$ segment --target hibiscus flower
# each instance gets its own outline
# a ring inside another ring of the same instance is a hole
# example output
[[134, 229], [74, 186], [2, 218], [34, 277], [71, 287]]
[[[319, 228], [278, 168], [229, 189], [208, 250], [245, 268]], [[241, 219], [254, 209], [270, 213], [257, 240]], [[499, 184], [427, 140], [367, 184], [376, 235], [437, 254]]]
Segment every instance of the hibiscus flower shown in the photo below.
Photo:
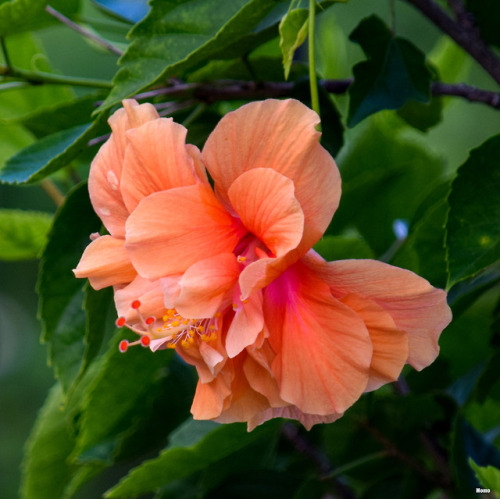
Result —
[[272, 100], [250, 103], [224, 116], [209, 137], [202, 151], [185, 143], [186, 128], [158, 116], [153, 106], [129, 100], [109, 119], [113, 133], [92, 164], [89, 179], [90, 199], [110, 234], [95, 238], [85, 251], [74, 275], [87, 278], [96, 289], [113, 285], [120, 326], [126, 325], [140, 336], [139, 342], [153, 350], [173, 347], [185, 361], [195, 366], [200, 376], [192, 407], [193, 417], [224, 422], [246, 421], [250, 429], [274, 416], [297, 419], [309, 429], [313, 424], [337, 420], [363, 393], [397, 379], [406, 362], [420, 371], [438, 356], [438, 337], [452, 318], [445, 294], [412, 272], [372, 260], [325, 261], [311, 249], [327, 229], [340, 200], [340, 175], [333, 159], [319, 143], [318, 115], [296, 100]]

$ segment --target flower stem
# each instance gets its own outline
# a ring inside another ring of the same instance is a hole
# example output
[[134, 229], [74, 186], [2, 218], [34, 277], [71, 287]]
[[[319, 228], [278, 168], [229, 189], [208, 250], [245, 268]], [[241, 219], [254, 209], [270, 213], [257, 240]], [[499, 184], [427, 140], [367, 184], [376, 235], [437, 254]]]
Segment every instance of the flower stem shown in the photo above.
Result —
[[308, 45], [309, 67], [309, 78], [310, 82], [311, 104], [312, 108], [319, 116], [320, 114], [318, 88], [315, 65], [315, 52], [314, 48], [315, 34], [315, 0], [309, 0], [309, 13], [308, 36]]
[[188, 127], [205, 109], [207, 104], [201, 103], [189, 114], [183, 122], [182, 121], [183, 126]]
[[65, 198], [59, 189], [52, 180], [48, 179], [44, 179], [40, 184], [42, 188], [59, 208], [64, 202]]

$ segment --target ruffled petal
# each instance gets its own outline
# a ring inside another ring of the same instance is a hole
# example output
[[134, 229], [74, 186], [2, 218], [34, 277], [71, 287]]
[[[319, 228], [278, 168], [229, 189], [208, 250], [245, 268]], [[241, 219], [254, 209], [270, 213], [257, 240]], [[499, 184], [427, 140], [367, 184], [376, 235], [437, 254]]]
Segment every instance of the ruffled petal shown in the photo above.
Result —
[[199, 420], [215, 419], [221, 414], [224, 408], [226, 400], [231, 396], [231, 381], [232, 375], [228, 370], [218, 376], [213, 381], [206, 383], [198, 382], [191, 409], [192, 414], [194, 419]]
[[223, 253], [198, 262], [188, 268], [179, 281], [180, 293], [175, 302], [175, 308], [182, 316], [192, 318], [210, 318], [219, 310], [228, 292], [235, 284], [239, 275], [240, 267], [233, 253]]
[[176, 188], [153, 194], [142, 200], [136, 209], [129, 217], [126, 224], [126, 247], [134, 266], [143, 277], [152, 279], [186, 271], [192, 265], [197, 262], [219, 254], [232, 252], [245, 230], [239, 221], [227, 213], [214, 195], [210, 187], [203, 184], [197, 184], [192, 186]]
[[319, 121], [318, 115], [295, 99], [279, 100], [268, 99], [264, 101], [249, 103], [223, 117], [207, 140], [202, 152], [203, 161], [214, 181], [217, 194], [225, 205], [229, 206], [228, 192], [232, 183], [244, 172], [256, 168], [269, 168], [291, 179], [295, 187], [295, 196], [301, 206], [305, 217], [303, 254], [323, 235], [339, 202], [340, 196], [340, 175], [333, 159], [319, 143], [320, 134], [315, 128]]
[[129, 213], [124, 203], [120, 187], [121, 183], [123, 160], [127, 144], [126, 131], [159, 117], [155, 109], [151, 104], [145, 104], [139, 105], [135, 100], [127, 100], [123, 102], [124, 108], [118, 110], [108, 119], [112, 130], [111, 138], [102, 146], [91, 165], [88, 183], [90, 198], [95, 211], [101, 219], [103, 223], [112, 236], [123, 238], [125, 234], [125, 222]]
[[372, 391], [387, 383], [397, 381], [408, 357], [408, 336], [406, 332], [397, 328], [388, 312], [371, 300], [353, 294], [341, 298], [342, 302], [361, 316], [369, 332], [373, 347], [373, 355], [370, 367], [370, 377], [366, 391]]
[[121, 184], [121, 190], [124, 202], [129, 212], [133, 211], [142, 199], [155, 192], [195, 184], [197, 179], [193, 160], [191, 155], [186, 148], [185, 140], [187, 131], [183, 126], [173, 122], [172, 118], [159, 118], [127, 132], [128, 146], [125, 153]]
[[257, 168], [241, 174], [231, 185], [228, 192], [228, 196], [232, 206], [240, 218], [245, 227], [269, 248], [274, 256], [281, 256], [297, 246], [302, 238], [304, 227], [304, 215], [300, 205], [294, 195], [294, 184], [290, 179], [271, 169], [265, 168]]
[[266, 288], [264, 294], [264, 307], [265, 321], [270, 331], [269, 342], [276, 355], [271, 368], [280, 388], [280, 397], [289, 404], [297, 406], [301, 412], [323, 416], [342, 413], [356, 401], [364, 391], [367, 385], [372, 354], [372, 345], [367, 328], [359, 315], [333, 297], [328, 286], [302, 263], [298, 262]]
[[242, 364], [246, 356], [242, 355], [237, 358], [230, 361], [233, 372], [233, 378], [231, 384], [231, 396], [222, 412], [215, 420], [221, 423], [246, 422], [253, 418], [257, 414], [268, 408], [269, 404], [266, 398], [251, 388], [242, 370]]
[[91, 284], [94, 289], [101, 289], [108, 286], [129, 283], [136, 277], [137, 273], [131, 263], [124, 246], [125, 242], [123, 239], [118, 239], [108, 235], [97, 238], [87, 246], [76, 269], [74, 269], [74, 273], [77, 278], [88, 278]]
[[283, 407], [269, 408], [250, 419], [247, 425], [248, 431], [252, 431], [257, 426], [271, 419], [279, 417], [281, 418], [294, 419], [298, 421], [309, 431], [315, 424], [324, 423], [330, 423], [339, 419], [344, 414], [332, 414], [324, 416], [304, 413], [294, 406], [289, 405]]
[[134, 280], [127, 286], [115, 289], [114, 298], [116, 309], [119, 317], [124, 317], [128, 323], [136, 322], [139, 318], [136, 310], [131, 307], [132, 302], [139, 300], [141, 304], [140, 309], [141, 314], [146, 317], [153, 316], [157, 318], [163, 316], [166, 308], [164, 302], [164, 298], [162, 286], [158, 280], [152, 281], [145, 279], [140, 276], [136, 276]]
[[442, 290], [434, 288], [429, 282], [410, 271], [402, 269], [374, 260], [344, 260], [317, 265], [317, 269], [322, 268], [322, 278], [330, 287], [334, 295], [340, 298], [351, 292], [371, 299], [390, 314], [397, 328], [407, 332], [409, 344], [409, 353], [407, 362], [420, 371], [434, 361], [439, 352], [438, 340], [441, 333], [451, 320], [451, 311], [446, 302], [446, 293]]
[[[262, 293], [256, 292], [243, 303], [239, 299], [239, 297], [235, 297], [234, 300], [236, 307], [235, 314], [227, 333], [225, 345], [228, 356], [233, 358], [246, 348], [255, 342], [264, 325], [264, 319], [262, 305]], [[239, 295], [239, 289], [235, 290]]]

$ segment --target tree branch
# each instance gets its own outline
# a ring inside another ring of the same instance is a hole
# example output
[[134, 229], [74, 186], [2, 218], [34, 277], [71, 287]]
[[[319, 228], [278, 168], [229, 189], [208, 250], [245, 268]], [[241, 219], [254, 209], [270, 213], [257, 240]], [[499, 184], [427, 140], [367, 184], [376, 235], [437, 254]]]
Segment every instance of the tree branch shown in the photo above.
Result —
[[45, 10], [51, 15], [57, 19], [61, 22], [80, 34], [89, 39], [100, 45], [110, 52], [111, 52], [119, 56], [123, 55], [123, 51], [119, 49], [115, 46], [106, 40], [97, 35], [91, 31], [75, 23], [65, 16], [53, 8], [49, 5], [47, 5]]
[[496, 55], [486, 44], [481, 37], [477, 28], [471, 21], [469, 16], [462, 3], [458, 0], [450, 0], [451, 6], [457, 18], [456, 22], [438, 5], [432, 0], [405, 0], [419, 10], [440, 29], [454, 40], [459, 45], [471, 55], [492, 77], [500, 85], [500, 60]]
[[[210, 103], [222, 100], [234, 100], [257, 99], [289, 97], [293, 94], [294, 82], [263, 82], [255, 83], [250, 81], [228, 80], [221, 80], [213, 83], [185, 83], [177, 81], [172, 81], [170, 86], [158, 88], [135, 96], [139, 99], [145, 99], [163, 95], [173, 99], [180, 98], [193, 98], [199, 101]], [[431, 93], [435, 96], [454, 96], [461, 97], [471, 102], [476, 102], [485, 104], [496, 109], [500, 109], [500, 93], [479, 89], [475, 87], [463, 84], [449, 84], [438, 82], [431, 82]], [[340, 79], [336, 80], [322, 80], [318, 83], [328, 92], [335, 94], [345, 94], [352, 83], [353, 79]]]

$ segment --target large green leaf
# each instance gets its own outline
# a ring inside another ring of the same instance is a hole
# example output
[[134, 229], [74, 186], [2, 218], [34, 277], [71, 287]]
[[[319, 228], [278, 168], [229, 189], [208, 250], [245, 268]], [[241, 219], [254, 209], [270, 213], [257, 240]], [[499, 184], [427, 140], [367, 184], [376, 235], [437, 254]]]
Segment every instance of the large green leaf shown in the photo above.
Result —
[[336, 158], [342, 175], [342, 196], [339, 208], [335, 214], [328, 230], [332, 234], [339, 234], [351, 227], [355, 227], [377, 255], [385, 254], [396, 241], [393, 229], [393, 222], [398, 219], [412, 221], [417, 209], [442, 174], [443, 161], [428, 148], [412, 130], [398, 127], [395, 118], [386, 113], [380, 113], [346, 133], [346, 143]]
[[83, 287], [86, 282], [75, 278], [72, 271], [77, 265], [84, 249], [89, 243], [89, 235], [99, 230], [102, 224], [95, 214], [89, 200], [86, 185], [82, 184], [69, 194], [64, 205], [58, 212], [49, 235], [49, 241], [42, 256], [38, 288], [40, 297], [39, 312], [43, 327], [42, 339], [49, 344], [49, 360], [65, 392], [69, 388], [79, 371], [85, 349], [84, 343], [86, 324], [86, 317], [82, 307], [84, 296]]
[[369, 59], [358, 64], [353, 68], [354, 82], [349, 88], [350, 101], [348, 115], [348, 124], [351, 128], [371, 114], [384, 109], [398, 109], [409, 100], [413, 100], [424, 103], [429, 102], [431, 73], [426, 66], [424, 54], [408, 41], [398, 37], [394, 37], [389, 29], [377, 16], [373, 15], [362, 21], [350, 35], [350, 39], [360, 45]]
[[[75, 454], [82, 462], [95, 460], [109, 461], [113, 459], [124, 436], [138, 425], [145, 424], [151, 417], [156, 397], [161, 397], [165, 379], [168, 375], [168, 368], [173, 356], [173, 351], [160, 351], [153, 354], [149, 349], [131, 348], [124, 355], [119, 351], [118, 345], [123, 336], [119, 334], [114, 338], [86, 395], [77, 446]], [[162, 434], [162, 430], [155, 430], [157, 439]], [[165, 413], [162, 419], [169, 420]]]
[[457, 176], [453, 182], [449, 198], [450, 209], [446, 228], [447, 232], [446, 239], [447, 256], [450, 285], [476, 274], [481, 270], [497, 261], [500, 257], [500, 171], [498, 167], [500, 160], [500, 134], [489, 139], [477, 148], [472, 150], [468, 159], [458, 170]]
[[280, 46], [283, 56], [283, 63], [285, 79], [288, 79], [295, 51], [305, 41], [308, 30], [308, 9], [295, 9], [288, 12], [279, 24], [280, 42]]
[[48, 213], [14, 210], [0, 209], [0, 260], [5, 260], [12, 261], [38, 258], [46, 242], [46, 237], [52, 221], [52, 215]]
[[217, 425], [209, 421], [188, 421], [179, 431], [176, 435], [172, 435], [171, 444], [156, 458], [147, 461], [133, 470], [116, 486], [106, 493], [106, 497], [113, 498], [123, 498], [136, 497], [148, 492], [152, 492], [165, 485], [176, 480], [181, 480], [242, 449], [261, 439], [268, 440], [276, 433], [276, 423], [269, 423], [248, 433], [244, 424], [237, 424]]
[[269, 21], [265, 19], [278, 4], [283, 3], [277, 0], [183, 0], [171, 1], [153, 0], [149, 15], [134, 28], [130, 35], [132, 42], [119, 63], [121, 67], [113, 80], [114, 87], [101, 108], [107, 108], [155, 83], [173, 75], [178, 75], [188, 68], [209, 60], [233, 58], [244, 54], [254, 47], [266, 41], [276, 34], [277, 19], [273, 15]]
[[444, 196], [449, 184], [445, 184], [437, 189], [440, 196], [433, 202], [411, 228], [408, 236], [396, 253], [391, 261], [394, 265], [411, 270], [430, 281], [435, 286], [445, 288], [447, 279], [445, 248], [444, 244], [446, 216], [449, 209]]
[[23, 463], [23, 482], [21, 493], [22, 499], [52, 499], [61, 496], [75, 468], [67, 461], [74, 445], [74, 437], [67, 422], [66, 415], [61, 408], [63, 397], [61, 388], [58, 383], [51, 390], [43, 407], [40, 412], [27, 444], [25, 459]]
[[22, 31], [39, 29], [50, 23], [54, 23], [55, 19], [44, 11], [46, 6], [49, 2], [53, 8], [67, 15], [73, 15], [78, 9], [80, 0], [3, 0], [0, 4], [0, 37], [4, 37]]
[[0, 181], [11, 183], [33, 183], [38, 181], [66, 166], [87, 147], [88, 141], [97, 135], [101, 127], [102, 118], [96, 122], [77, 126], [47, 136], [28, 146], [9, 159], [0, 172]]

